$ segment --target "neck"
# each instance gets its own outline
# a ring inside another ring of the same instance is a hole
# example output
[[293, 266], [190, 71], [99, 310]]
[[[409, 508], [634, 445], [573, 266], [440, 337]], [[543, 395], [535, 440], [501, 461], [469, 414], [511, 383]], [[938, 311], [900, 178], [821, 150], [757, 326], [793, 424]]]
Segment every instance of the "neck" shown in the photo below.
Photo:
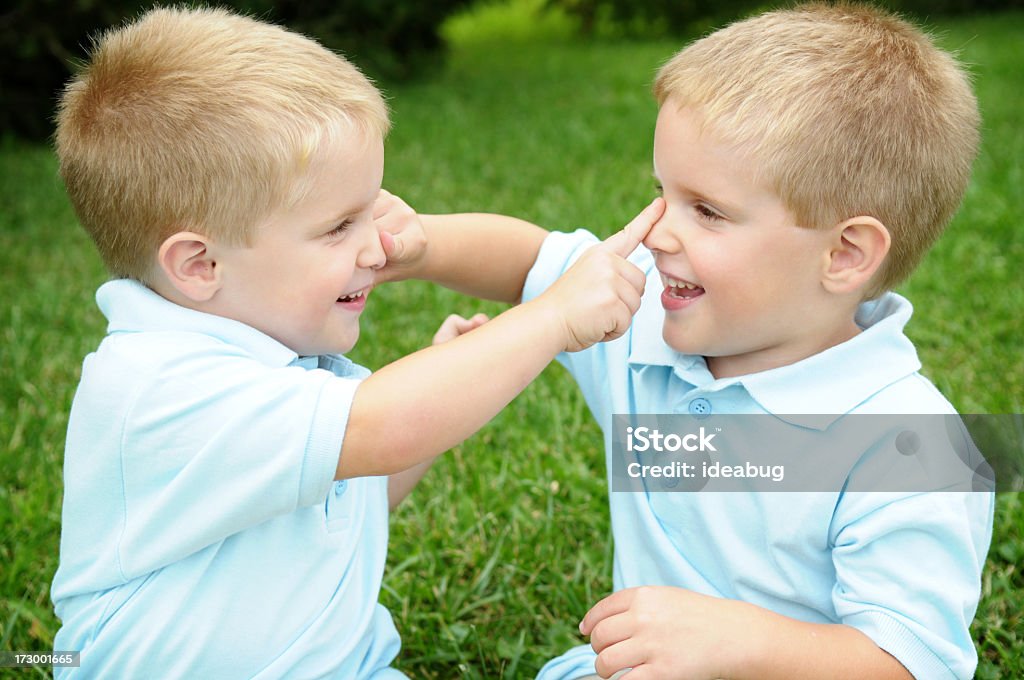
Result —
[[769, 346], [743, 354], [718, 357], [705, 357], [709, 371], [717, 379], [753, 374], [793, 364], [847, 341], [859, 334], [861, 330], [851, 318], [848, 323], [844, 324], [825, 336], [817, 336], [807, 342], [797, 344], [792, 343]]

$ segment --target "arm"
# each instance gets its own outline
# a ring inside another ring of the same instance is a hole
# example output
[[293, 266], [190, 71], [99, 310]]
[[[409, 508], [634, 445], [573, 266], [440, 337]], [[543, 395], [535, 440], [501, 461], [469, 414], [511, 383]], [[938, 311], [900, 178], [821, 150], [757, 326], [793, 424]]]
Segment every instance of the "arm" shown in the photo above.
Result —
[[434, 457], [407, 470], [390, 475], [388, 482], [388, 503], [390, 511], [394, 511], [416, 486], [432, 465], [435, 459]]
[[363, 381], [355, 392], [336, 478], [393, 474], [414, 467], [461, 442], [485, 424], [533, 380], [559, 352], [580, 350], [594, 343], [619, 337], [625, 332], [639, 304], [645, 281], [645, 274], [624, 259], [637, 246], [662, 213], [665, 203], [658, 198], [624, 229], [590, 250], [540, 297], [507, 311], [472, 333], [420, 351], [392, 363]]
[[547, 234], [544, 229], [523, 220], [496, 214], [472, 213], [441, 215], [418, 215], [398, 197], [382, 190], [375, 207], [375, 216], [388, 256], [388, 265], [378, 272], [377, 281], [393, 281], [412, 278], [427, 280], [475, 297], [513, 303], [520, 299], [524, 281]]
[[[662, 668], [699, 663], [696, 670], [720, 673], [723, 677], [869, 677], [972, 678], [978, 661], [969, 626], [979, 602], [982, 571], [991, 533], [993, 498], [992, 493], [907, 493], [853, 492], [844, 494], [832, 518], [832, 557], [836, 578], [831, 597], [839, 624], [809, 624], [776, 614], [752, 604], [703, 596], [681, 588], [641, 588], [621, 591], [596, 604], [580, 626], [607, 665], [599, 668], [657, 664]], [[673, 658], [683, 648], [688, 658]]]
[[[426, 473], [432, 465], [435, 459], [432, 458], [407, 470], [393, 474], [389, 477], [388, 488], [389, 509], [393, 511], [418, 483]], [[480, 326], [488, 320], [487, 315], [480, 313], [469, 319], [453, 314], [447, 317], [433, 337], [432, 344], [437, 345], [451, 340]]]
[[591, 636], [591, 645], [598, 654], [596, 669], [605, 678], [624, 668], [634, 668], [626, 677], [644, 680], [651, 678], [746, 678], [790, 680], [823, 678], [867, 678], [913, 680], [908, 670], [859, 630], [842, 624], [818, 624], [802, 622], [745, 602], [712, 597], [675, 587], [653, 586], [622, 590], [602, 600], [589, 611], [579, 626], [582, 633]]
[[525, 279], [548, 232], [526, 221], [501, 215], [478, 213], [447, 215], [422, 215], [421, 219], [430, 245], [422, 266], [416, 273], [415, 278], [425, 279], [474, 297], [514, 303], [520, 300]]

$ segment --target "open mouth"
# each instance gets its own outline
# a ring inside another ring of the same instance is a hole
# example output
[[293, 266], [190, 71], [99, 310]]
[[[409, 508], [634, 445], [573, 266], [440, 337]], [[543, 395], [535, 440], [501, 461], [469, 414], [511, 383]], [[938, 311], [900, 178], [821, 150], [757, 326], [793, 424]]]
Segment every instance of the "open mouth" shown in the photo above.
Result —
[[340, 303], [355, 303], [364, 300], [366, 295], [369, 291], [369, 287], [367, 287], [339, 297], [337, 300]]
[[696, 284], [683, 280], [672, 278], [662, 275], [662, 280], [665, 286], [665, 293], [672, 298], [690, 300], [705, 294], [704, 288]]

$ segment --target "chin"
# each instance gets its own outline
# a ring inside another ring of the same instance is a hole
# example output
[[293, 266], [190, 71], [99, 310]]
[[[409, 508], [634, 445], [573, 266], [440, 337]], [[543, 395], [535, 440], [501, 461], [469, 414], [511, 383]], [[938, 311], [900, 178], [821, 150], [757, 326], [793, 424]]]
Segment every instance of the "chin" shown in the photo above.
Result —
[[355, 333], [349, 337], [335, 345], [328, 353], [339, 354], [345, 354], [352, 350], [358, 341], [359, 335], [358, 328]]
[[666, 324], [663, 328], [662, 336], [666, 344], [675, 351], [685, 354], [700, 354], [699, 349], [691, 344], [686, 342], [686, 334], [683, 330], [671, 328]]

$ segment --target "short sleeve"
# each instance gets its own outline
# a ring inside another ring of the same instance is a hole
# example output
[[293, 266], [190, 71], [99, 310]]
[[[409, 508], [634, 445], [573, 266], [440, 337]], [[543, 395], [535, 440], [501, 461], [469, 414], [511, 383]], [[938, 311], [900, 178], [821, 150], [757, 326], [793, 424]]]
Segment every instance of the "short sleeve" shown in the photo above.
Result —
[[298, 366], [270, 367], [245, 356], [201, 355], [163, 368], [133, 399], [123, 426], [120, 464], [124, 490], [124, 526], [117, 549], [122, 574], [128, 579], [178, 560], [235, 533], [303, 507], [323, 504], [333, 480], [358, 379], [341, 378], [325, 370], [306, 370]]
[[832, 599], [840, 621], [865, 633], [881, 648], [893, 655], [917, 678], [971, 678], [978, 660], [969, 628], [980, 598], [981, 575], [991, 536], [994, 496], [984, 492], [939, 492], [907, 495], [876, 493], [847, 494], [841, 499], [834, 523], [833, 561], [837, 575]]
[[523, 302], [528, 301], [540, 295], [556, 280], [590, 247], [599, 243], [599, 239], [590, 232], [581, 229], [571, 233], [552, 232], [544, 240], [533, 266], [528, 273], [523, 287]]
[[[599, 424], [606, 426], [615, 407], [615, 394], [623, 395], [627, 392], [624, 382], [628, 377], [626, 369], [628, 354], [638, 323], [644, 312], [642, 307], [627, 332], [615, 340], [597, 343], [582, 351], [559, 354], [556, 358], [574, 377], [589, 408]], [[528, 301], [540, 295], [575, 263], [586, 250], [601, 242], [594, 234], [581, 229], [571, 233], [553, 232], [548, 235], [541, 247], [534, 265], [528, 273], [523, 289], [523, 300]], [[654, 266], [650, 252], [645, 247], [638, 247], [628, 259], [649, 276]], [[660, 315], [652, 317], [657, 326], [656, 337], [660, 338]], [[661, 306], [656, 304], [659, 315]], [[620, 399], [619, 408], [623, 407]]]
[[[580, 229], [571, 233], [553, 232], [548, 235], [541, 247], [534, 265], [528, 273], [523, 290], [523, 302], [528, 301], [539, 296], [575, 263], [586, 250], [600, 242], [596, 236], [586, 230]], [[606, 355], [607, 343], [598, 343], [580, 352], [558, 354], [556, 358], [575, 378], [591, 410], [598, 422], [603, 422], [601, 405], [599, 400], [605, 393]]]

